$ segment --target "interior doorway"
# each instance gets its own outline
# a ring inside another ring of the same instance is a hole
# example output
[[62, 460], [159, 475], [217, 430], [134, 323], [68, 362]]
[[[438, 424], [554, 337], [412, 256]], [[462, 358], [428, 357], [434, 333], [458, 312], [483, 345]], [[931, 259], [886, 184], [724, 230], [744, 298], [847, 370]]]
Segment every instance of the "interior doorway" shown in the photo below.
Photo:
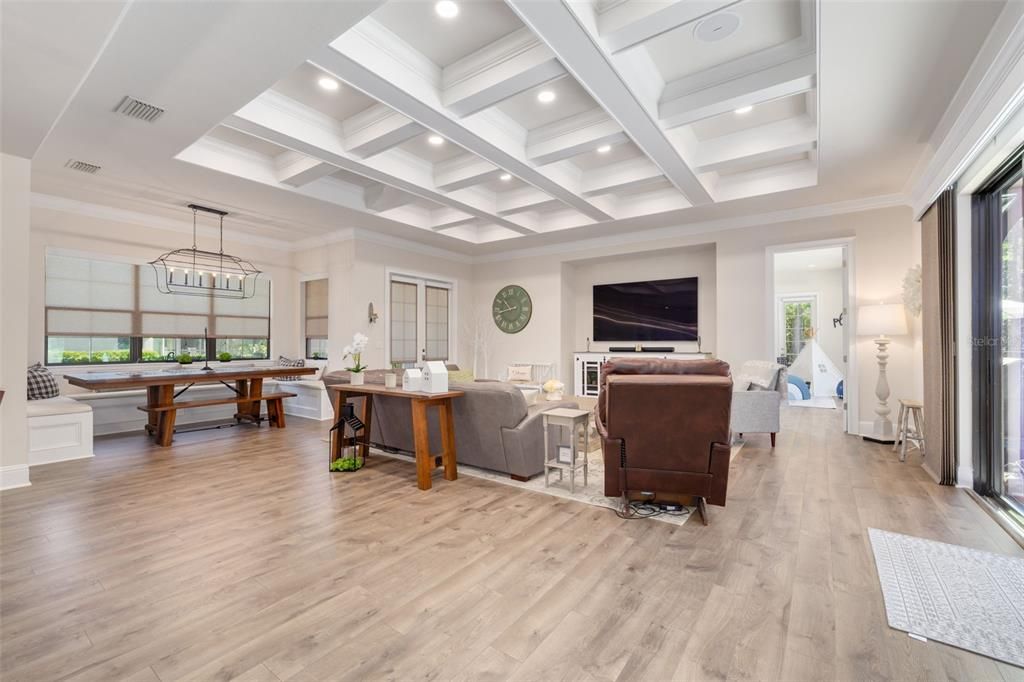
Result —
[[853, 283], [851, 277], [852, 243], [846, 240], [831, 241], [773, 247], [768, 250], [768, 304], [771, 316], [769, 357], [787, 367], [789, 378], [789, 404], [794, 407], [841, 410], [845, 432], [856, 433], [859, 425], [856, 406], [857, 389], [853, 367], [855, 361], [852, 344], [851, 304]]

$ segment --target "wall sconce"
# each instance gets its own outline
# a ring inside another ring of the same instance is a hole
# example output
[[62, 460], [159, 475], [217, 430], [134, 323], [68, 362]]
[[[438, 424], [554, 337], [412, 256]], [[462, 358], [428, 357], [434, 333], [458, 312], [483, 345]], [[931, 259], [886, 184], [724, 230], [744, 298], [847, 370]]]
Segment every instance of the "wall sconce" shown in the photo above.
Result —
[[374, 307], [372, 302], [370, 302], [368, 308], [368, 320], [371, 325], [375, 323], [378, 319], [379, 315], [375, 312]]

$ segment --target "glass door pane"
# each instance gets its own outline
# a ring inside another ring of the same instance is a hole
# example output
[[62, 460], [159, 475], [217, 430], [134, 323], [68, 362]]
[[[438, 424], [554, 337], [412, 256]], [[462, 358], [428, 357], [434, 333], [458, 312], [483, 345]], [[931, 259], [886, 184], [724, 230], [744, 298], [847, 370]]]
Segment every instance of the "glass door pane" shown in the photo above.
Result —
[[1002, 415], [1002, 496], [1010, 503], [1024, 510], [1024, 418], [1024, 226], [1022, 222], [1022, 179], [1020, 173], [1001, 193], [1002, 242], [1001, 247], [1001, 360], [1002, 370], [1000, 398]]

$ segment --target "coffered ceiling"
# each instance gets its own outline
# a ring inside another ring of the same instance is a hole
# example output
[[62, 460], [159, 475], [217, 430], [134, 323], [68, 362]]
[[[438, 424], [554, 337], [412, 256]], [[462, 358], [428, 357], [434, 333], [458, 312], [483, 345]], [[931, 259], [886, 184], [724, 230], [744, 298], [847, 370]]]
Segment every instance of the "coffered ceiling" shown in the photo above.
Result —
[[[257, 217], [251, 228], [261, 235], [301, 244], [344, 228], [359, 227], [465, 251], [544, 243], [778, 207], [851, 199], [899, 191], [942, 111], [913, 119], [927, 102], [947, 101], [1002, 6], [1000, 2], [921, 2], [886, 13], [871, 1], [819, 5], [815, 0], [547, 0], [283, 2], [167, 2], [134, 0], [94, 16], [83, 52], [95, 51], [93, 62], [34, 159], [35, 191], [68, 196], [133, 198], [166, 209], [194, 199]], [[960, 45], [944, 50], [926, 34], [893, 33], [893, 24], [906, 30], [923, 19], [957, 34]], [[165, 110], [152, 122], [133, 120], [112, 111], [126, 94]], [[893, 177], [855, 178], [874, 151]], [[71, 158], [102, 167], [89, 177], [64, 167]], [[836, 106], [851, 92], [861, 98], [860, 111]], [[860, 129], [859, 148], [851, 148], [848, 133]], [[877, 100], [901, 87], [903, 99]], [[56, 34], [72, 43], [68, 27]]]

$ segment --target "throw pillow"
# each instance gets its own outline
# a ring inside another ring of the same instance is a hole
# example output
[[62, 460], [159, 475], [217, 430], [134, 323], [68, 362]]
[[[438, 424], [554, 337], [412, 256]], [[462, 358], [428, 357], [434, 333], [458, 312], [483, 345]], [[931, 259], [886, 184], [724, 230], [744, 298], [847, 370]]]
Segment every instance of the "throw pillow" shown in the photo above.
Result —
[[38, 362], [27, 369], [27, 400], [33, 400], [48, 399], [60, 396], [59, 384], [54, 374]]
[[453, 371], [449, 370], [449, 382], [474, 382], [474, 376], [472, 370], [457, 370]]
[[[279, 356], [277, 364], [282, 367], [305, 367], [305, 363], [304, 359], [299, 359], [293, 360], [283, 356]], [[278, 380], [283, 381], [298, 381], [304, 378], [300, 375], [295, 376], [284, 376], [278, 377]]]
[[527, 383], [532, 381], [532, 366], [528, 365], [512, 365], [507, 368], [507, 381], [513, 383]]

